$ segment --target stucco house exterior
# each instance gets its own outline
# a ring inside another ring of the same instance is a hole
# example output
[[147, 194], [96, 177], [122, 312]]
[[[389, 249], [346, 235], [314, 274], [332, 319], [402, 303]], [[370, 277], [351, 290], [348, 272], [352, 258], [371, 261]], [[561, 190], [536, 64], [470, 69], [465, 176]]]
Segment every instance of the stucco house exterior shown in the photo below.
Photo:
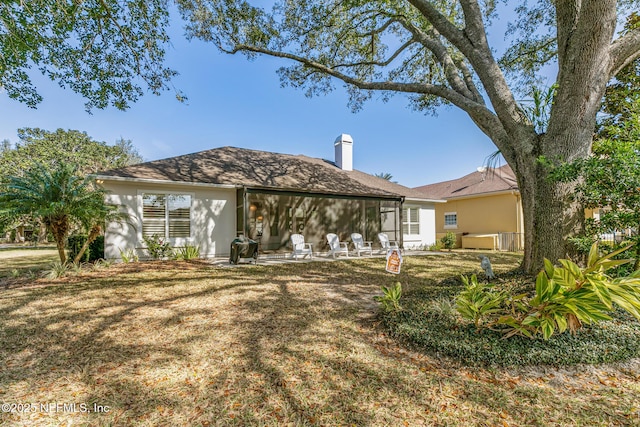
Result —
[[435, 205], [444, 201], [424, 197], [422, 192], [353, 169], [353, 139], [344, 133], [335, 140], [335, 161], [309, 157], [244, 149], [229, 146], [125, 167], [96, 174], [96, 181], [110, 192], [107, 202], [119, 206], [130, 218], [130, 224], [108, 224], [105, 233], [105, 258], [120, 259], [120, 251], [134, 249], [144, 256], [143, 236], [157, 234], [167, 239], [173, 246], [198, 245], [202, 257], [229, 256], [231, 242], [241, 234], [258, 241], [262, 252], [287, 252], [291, 233], [304, 234], [306, 242], [312, 242], [314, 253], [328, 250], [325, 237], [327, 233], [337, 233], [342, 241], [349, 241], [350, 233], [357, 232], [378, 245], [377, 233], [386, 232], [391, 240], [398, 240], [406, 247], [428, 245], [435, 241]]
[[441, 239], [448, 231], [457, 235], [457, 247], [511, 251], [522, 250], [524, 243], [524, 230], [522, 204], [516, 178], [510, 166], [506, 165], [495, 169], [479, 168], [477, 171], [457, 179], [422, 186], [414, 188], [426, 198], [444, 199], [447, 203], [435, 205], [436, 225], [436, 238]]

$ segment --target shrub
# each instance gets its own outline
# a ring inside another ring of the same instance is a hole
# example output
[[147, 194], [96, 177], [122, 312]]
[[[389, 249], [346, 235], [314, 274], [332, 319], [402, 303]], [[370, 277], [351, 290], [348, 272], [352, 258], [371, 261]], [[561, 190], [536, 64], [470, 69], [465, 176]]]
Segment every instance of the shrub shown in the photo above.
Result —
[[139, 258], [137, 254], [134, 249], [130, 248], [125, 250], [119, 249], [121, 259], [123, 263], [139, 262]]
[[511, 328], [510, 334], [522, 334], [528, 336], [541, 334], [546, 340], [557, 331], [561, 333], [568, 329], [573, 333], [585, 323], [589, 324], [604, 320], [612, 320], [609, 314], [613, 309], [614, 303], [638, 319], [640, 319], [640, 269], [627, 277], [612, 278], [605, 274], [607, 270], [633, 261], [611, 259], [628, 248], [622, 248], [599, 258], [598, 244], [594, 242], [588, 256], [587, 267], [583, 269], [568, 259], [559, 260], [561, 266], [555, 266], [545, 258], [545, 268], [538, 275], [536, 281], [536, 296], [526, 305], [520, 306], [518, 312], [504, 317], [500, 322]]
[[156, 233], [151, 236], [145, 236], [143, 239], [148, 251], [150, 256], [155, 260], [169, 258], [173, 256], [173, 251], [169, 242], [160, 237]]
[[430, 245], [429, 248], [430, 251], [436, 251], [438, 252], [442, 250], [444, 246], [442, 242], [440, 241], [436, 241], [436, 242]]
[[[597, 243], [594, 243], [589, 253], [587, 267], [583, 269], [568, 259], [559, 260], [561, 266], [555, 266], [545, 258], [545, 268], [537, 275], [535, 295], [531, 300], [527, 300], [524, 294], [514, 296], [506, 292], [495, 292], [487, 286], [479, 285], [474, 275], [470, 281], [464, 277], [465, 289], [456, 297], [457, 310], [465, 318], [473, 321], [476, 328], [501, 326], [507, 337], [522, 335], [530, 338], [541, 336], [547, 341], [555, 332], [562, 333], [569, 329], [573, 334], [585, 323], [589, 324], [604, 320], [611, 320], [609, 312], [613, 310], [614, 303], [640, 320], [640, 270], [627, 277], [611, 279], [604, 271], [632, 261], [611, 259], [628, 248], [624, 248], [599, 258]], [[489, 321], [481, 322], [487, 316], [494, 316]]]
[[[104, 258], [104, 236], [98, 236], [89, 246], [80, 261], [85, 262], [93, 262]], [[87, 235], [74, 235], [69, 237], [67, 241], [68, 255], [69, 259], [73, 260], [81, 250], [87, 239]]]
[[69, 263], [67, 264], [68, 268], [67, 267], [68, 271], [70, 271], [76, 274], [78, 274], [82, 272], [83, 267], [81, 263]]
[[447, 232], [445, 236], [443, 236], [440, 240], [443, 246], [450, 251], [456, 246], [457, 238], [454, 232]]
[[186, 245], [183, 247], [178, 249], [176, 256], [176, 260], [187, 260], [196, 259], [200, 257], [199, 246]]
[[383, 286], [381, 287], [383, 294], [382, 296], [375, 296], [374, 299], [381, 303], [383, 310], [387, 312], [396, 312], [402, 310], [402, 308], [399, 303], [402, 293], [401, 282], [396, 282], [393, 287], [387, 287]]
[[46, 277], [50, 279], [56, 279], [62, 277], [66, 275], [69, 269], [68, 264], [59, 262], [60, 261], [56, 261], [51, 264], [51, 269], [46, 273]]
[[[503, 291], [496, 291], [493, 285], [478, 283], [476, 275], [472, 275], [469, 279], [462, 275], [462, 280], [465, 286], [464, 290], [456, 297], [456, 308], [459, 314], [464, 318], [472, 321], [476, 329], [479, 330], [483, 320], [490, 316], [502, 312], [507, 293]], [[495, 322], [489, 322], [490, 325]]]
[[101, 260], [97, 260], [92, 266], [92, 271], [97, 271], [108, 268], [112, 265], [112, 261], [108, 261], [104, 259], [99, 259]]

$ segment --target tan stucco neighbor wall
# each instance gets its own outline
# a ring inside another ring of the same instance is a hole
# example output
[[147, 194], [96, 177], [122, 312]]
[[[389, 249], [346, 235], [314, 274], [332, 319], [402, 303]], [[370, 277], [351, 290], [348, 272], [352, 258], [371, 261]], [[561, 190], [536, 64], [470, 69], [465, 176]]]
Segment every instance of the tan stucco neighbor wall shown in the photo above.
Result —
[[[455, 233], [458, 238], [457, 247], [463, 247], [462, 235], [485, 234], [493, 234], [505, 232], [523, 233], [522, 209], [519, 194], [515, 192], [506, 192], [501, 194], [486, 195], [457, 199], [451, 199], [443, 204], [436, 204], [436, 238], [439, 239], [449, 231]], [[457, 226], [444, 228], [445, 213], [457, 213]], [[470, 243], [474, 239], [468, 239]], [[473, 245], [477, 244], [476, 240]]]

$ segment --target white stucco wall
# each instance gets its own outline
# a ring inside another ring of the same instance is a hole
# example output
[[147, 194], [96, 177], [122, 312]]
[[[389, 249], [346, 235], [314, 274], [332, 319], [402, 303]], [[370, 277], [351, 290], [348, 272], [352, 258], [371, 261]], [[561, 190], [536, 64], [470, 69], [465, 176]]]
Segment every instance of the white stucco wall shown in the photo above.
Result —
[[175, 193], [191, 195], [191, 238], [170, 239], [170, 243], [174, 246], [182, 246], [186, 244], [199, 246], [201, 257], [228, 256], [230, 244], [235, 237], [236, 205], [235, 201], [236, 195], [235, 189], [224, 189], [198, 186], [182, 185], [169, 185], [128, 182], [105, 181], [102, 185], [111, 192], [107, 197], [108, 203], [120, 206], [122, 210], [129, 215], [131, 225], [125, 223], [119, 224], [115, 223], [109, 224], [105, 232], [105, 258], [120, 260], [120, 250], [135, 249], [141, 257], [147, 254], [141, 249], [144, 245], [142, 238], [142, 193]]
[[436, 242], [435, 231], [435, 203], [429, 202], [408, 201], [403, 204], [403, 208], [419, 208], [419, 224], [420, 234], [412, 235], [403, 234], [403, 245], [405, 249], [409, 249], [431, 245]]

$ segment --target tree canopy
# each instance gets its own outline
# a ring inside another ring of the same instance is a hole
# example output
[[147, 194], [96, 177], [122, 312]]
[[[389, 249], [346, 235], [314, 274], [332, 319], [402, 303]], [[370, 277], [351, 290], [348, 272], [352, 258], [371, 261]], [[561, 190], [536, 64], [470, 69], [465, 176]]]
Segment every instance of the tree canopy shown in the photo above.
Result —
[[54, 170], [61, 164], [72, 164], [76, 166], [76, 172], [82, 176], [102, 170], [120, 167], [141, 162], [142, 158], [138, 153], [130, 140], [119, 139], [114, 145], [109, 145], [103, 142], [93, 140], [85, 131], [58, 129], [52, 132], [36, 128], [23, 128], [18, 130], [19, 141], [15, 147], [8, 147], [0, 152], [0, 176], [18, 176], [35, 167], [43, 167], [50, 171]]
[[21, 176], [13, 176], [3, 177], [3, 189], [0, 193], [0, 217], [6, 217], [33, 216], [42, 222], [55, 239], [61, 263], [66, 263], [65, 243], [73, 224], [84, 223], [89, 229], [95, 222], [89, 218], [106, 218], [116, 207], [105, 205], [105, 190], [96, 187], [91, 179], [79, 177], [75, 168], [70, 163], [59, 164], [51, 171], [45, 166], [35, 167], [29, 170]]
[[127, 108], [142, 95], [144, 85], [155, 95], [170, 87], [170, 79], [177, 73], [164, 66], [165, 50], [170, 40], [166, 32], [169, 22], [168, 0], [132, 0], [124, 2], [116, 0], [87, 0], [83, 1], [67, 0], [8, 0], [0, 2], [0, 87], [11, 97], [34, 108], [42, 99], [32, 81], [31, 71], [35, 69], [64, 88], [69, 88], [85, 97], [87, 109], [104, 108], [110, 105], [122, 110]]

